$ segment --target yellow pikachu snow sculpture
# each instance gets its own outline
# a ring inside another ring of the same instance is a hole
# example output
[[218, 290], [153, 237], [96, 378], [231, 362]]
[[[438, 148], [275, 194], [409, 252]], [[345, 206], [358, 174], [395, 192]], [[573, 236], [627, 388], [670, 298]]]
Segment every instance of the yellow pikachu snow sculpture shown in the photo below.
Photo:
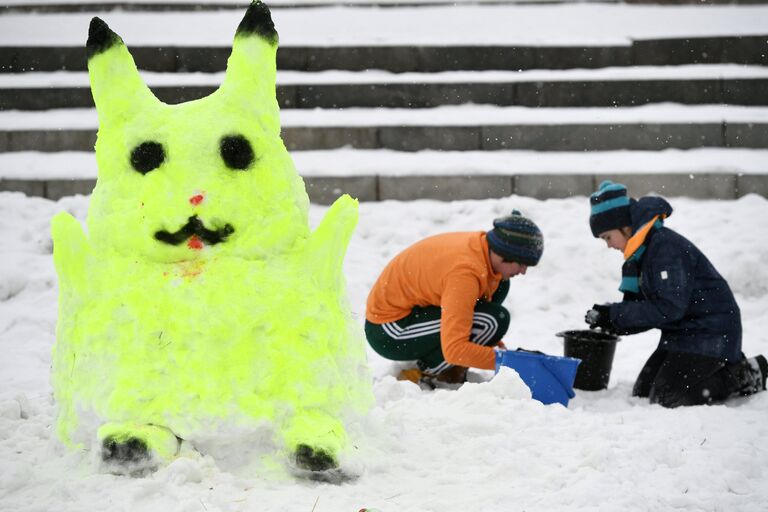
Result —
[[54, 259], [60, 283], [59, 314], [52, 380], [58, 406], [57, 433], [70, 447], [98, 444], [103, 460], [125, 464], [139, 460], [167, 461], [176, 455], [182, 440], [199, 449], [220, 431], [271, 432], [266, 439], [289, 452], [289, 465], [314, 473], [334, 469], [347, 442], [346, 419], [366, 411], [372, 396], [366, 369], [364, 345], [347, 308], [342, 272], [343, 257], [357, 220], [357, 202], [346, 195], [336, 200], [314, 232], [308, 228], [308, 196], [280, 137], [279, 110], [275, 96], [277, 35], [267, 6], [255, 1], [238, 27], [223, 85], [208, 97], [177, 105], [162, 104], [143, 83], [123, 40], [98, 18], [92, 19], [87, 46], [89, 73], [100, 125], [96, 147], [99, 174], [87, 217], [88, 235], [74, 217], [62, 212], [53, 218]]

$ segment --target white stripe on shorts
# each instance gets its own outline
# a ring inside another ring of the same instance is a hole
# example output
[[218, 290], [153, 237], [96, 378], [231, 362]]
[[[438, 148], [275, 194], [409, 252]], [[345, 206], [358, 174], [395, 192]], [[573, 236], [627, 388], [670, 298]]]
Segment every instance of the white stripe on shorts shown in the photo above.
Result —
[[392, 322], [381, 324], [382, 328], [387, 334], [387, 335], [396, 340], [410, 339], [426, 335], [439, 333], [440, 329], [440, 319], [413, 324], [405, 328], [399, 326], [396, 322]]
[[[489, 342], [493, 339], [497, 332], [499, 327], [497, 319], [491, 314], [479, 312], [474, 312], [473, 319], [473, 324], [471, 338], [473, 343], [485, 346]], [[424, 370], [429, 373], [437, 374], [449, 368], [454, 366], [444, 361], [437, 366]]]

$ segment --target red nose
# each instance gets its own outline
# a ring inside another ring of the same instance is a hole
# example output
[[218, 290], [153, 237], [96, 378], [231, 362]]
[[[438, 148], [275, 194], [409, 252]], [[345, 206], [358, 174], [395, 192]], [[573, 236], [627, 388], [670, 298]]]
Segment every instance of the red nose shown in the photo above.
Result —
[[188, 247], [193, 250], [201, 250], [204, 246], [203, 242], [196, 236], [194, 235], [188, 240], [187, 245]]
[[196, 206], [198, 205], [204, 200], [204, 196], [201, 194], [196, 194], [198, 195], [191, 196], [189, 199], [190, 204], [194, 205], [192, 206]]

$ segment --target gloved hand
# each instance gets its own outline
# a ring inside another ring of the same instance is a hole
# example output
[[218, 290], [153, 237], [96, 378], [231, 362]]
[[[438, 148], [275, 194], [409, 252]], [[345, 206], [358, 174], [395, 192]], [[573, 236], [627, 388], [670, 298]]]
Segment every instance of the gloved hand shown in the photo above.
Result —
[[600, 328], [608, 332], [615, 330], [610, 318], [610, 304], [594, 304], [592, 308], [585, 313], [585, 322], [589, 324], [590, 328]]

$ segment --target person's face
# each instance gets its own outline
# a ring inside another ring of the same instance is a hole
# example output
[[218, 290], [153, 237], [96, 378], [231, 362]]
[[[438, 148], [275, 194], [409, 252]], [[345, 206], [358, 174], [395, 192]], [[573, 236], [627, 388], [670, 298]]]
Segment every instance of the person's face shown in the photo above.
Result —
[[626, 229], [614, 229], [603, 232], [599, 236], [606, 244], [608, 248], [614, 249], [623, 252], [629, 239], [628, 230]]
[[502, 256], [490, 250], [490, 259], [492, 267], [495, 273], [501, 274], [503, 280], [508, 280], [517, 275], [526, 273], [528, 265], [509, 260], [505, 260]]
[[517, 262], [502, 260], [499, 270], [504, 280], [507, 280], [515, 276], [520, 274], [525, 275], [527, 270], [528, 266]]

